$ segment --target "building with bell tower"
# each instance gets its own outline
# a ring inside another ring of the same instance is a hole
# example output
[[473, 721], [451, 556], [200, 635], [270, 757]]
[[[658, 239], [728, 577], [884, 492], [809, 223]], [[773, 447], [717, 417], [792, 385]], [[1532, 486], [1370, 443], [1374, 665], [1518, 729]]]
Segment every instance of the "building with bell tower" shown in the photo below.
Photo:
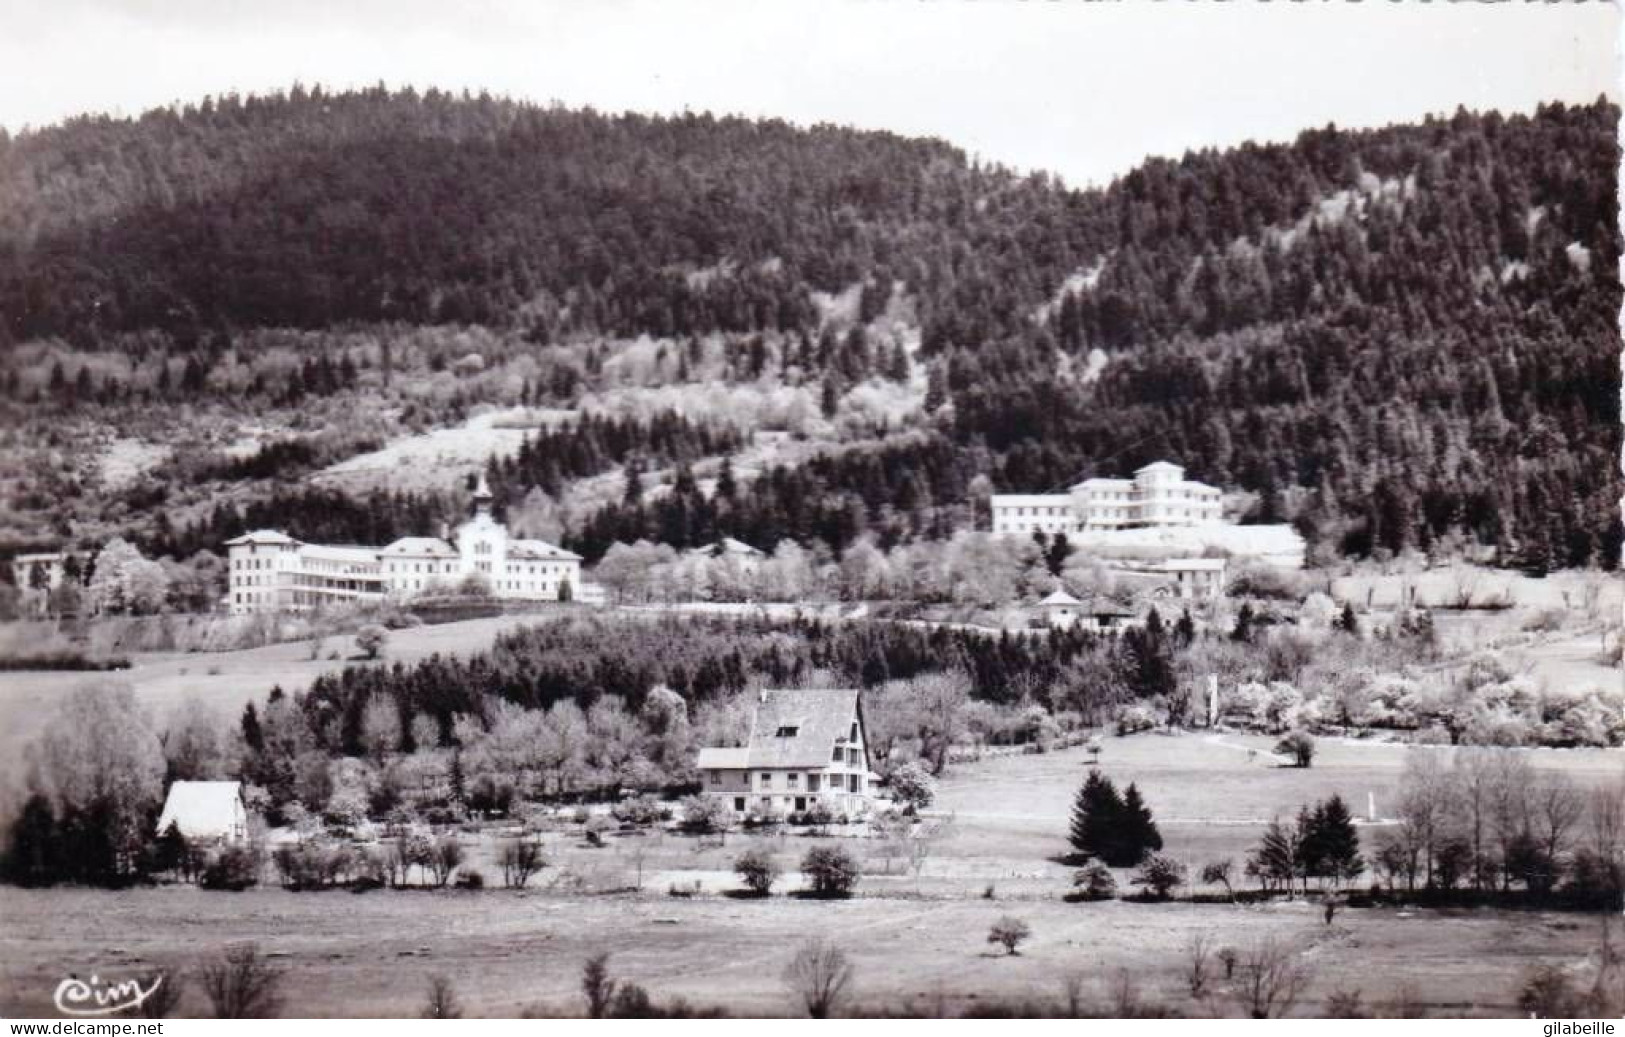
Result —
[[473, 517], [456, 529], [456, 543], [461, 562], [461, 575], [482, 577], [496, 591], [500, 578], [508, 572], [509, 537], [506, 527], [496, 521], [492, 514], [493, 496], [485, 478], [482, 474], [473, 497]]

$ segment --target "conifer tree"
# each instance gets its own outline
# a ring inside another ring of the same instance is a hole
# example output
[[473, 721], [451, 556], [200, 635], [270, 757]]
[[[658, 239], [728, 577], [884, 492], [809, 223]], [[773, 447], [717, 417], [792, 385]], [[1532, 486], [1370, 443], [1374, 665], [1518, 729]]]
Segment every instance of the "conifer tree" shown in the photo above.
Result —
[[1130, 782], [1124, 793], [1122, 810], [1121, 859], [1137, 865], [1146, 855], [1162, 850], [1164, 844], [1150, 809], [1144, 802], [1135, 784]]

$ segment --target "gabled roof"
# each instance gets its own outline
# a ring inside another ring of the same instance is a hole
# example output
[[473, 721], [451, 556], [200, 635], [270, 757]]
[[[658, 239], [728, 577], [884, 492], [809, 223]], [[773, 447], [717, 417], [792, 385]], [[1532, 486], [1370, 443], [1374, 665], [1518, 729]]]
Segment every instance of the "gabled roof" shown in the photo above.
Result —
[[[751, 767], [798, 767], [819, 768], [829, 765], [836, 740], [846, 738], [851, 722], [858, 717], [858, 691], [854, 689], [783, 689], [766, 691], [756, 711], [749, 746]], [[782, 736], [777, 732], [786, 728], [795, 730], [795, 735]]]
[[[741, 748], [702, 748], [697, 764], [700, 769], [787, 768], [821, 769], [831, 764], [835, 744], [846, 741], [851, 723], [861, 716], [857, 689], [781, 689], [765, 691], [754, 717], [748, 746]], [[780, 735], [781, 729], [795, 733]]]
[[508, 556], [512, 558], [546, 560], [581, 560], [581, 556], [541, 540], [521, 539], [509, 541]]
[[1081, 605], [1083, 601], [1073, 596], [1063, 589], [1058, 589], [1040, 601], [1040, 605]]
[[226, 546], [259, 545], [293, 545], [299, 542], [277, 530], [259, 530], [244, 534], [233, 539], [226, 541]]
[[175, 781], [170, 787], [157, 827], [159, 833], [166, 831], [171, 823], [175, 823], [183, 835], [190, 839], [219, 837], [242, 833], [236, 830], [245, 822], [245, 812], [242, 804], [240, 781]]
[[380, 550], [381, 555], [417, 557], [458, 557], [458, 552], [442, 539], [430, 537], [403, 537]]

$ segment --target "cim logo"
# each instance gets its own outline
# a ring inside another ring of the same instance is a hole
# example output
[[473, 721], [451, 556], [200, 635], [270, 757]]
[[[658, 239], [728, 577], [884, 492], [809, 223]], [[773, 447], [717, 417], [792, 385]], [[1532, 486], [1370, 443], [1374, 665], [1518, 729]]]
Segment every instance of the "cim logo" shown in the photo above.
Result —
[[143, 989], [138, 979], [129, 979], [105, 984], [93, 973], [88, 983], [74, 976], [64, 979], [55, 990], [54, 1003], [57, 1009], [66, 1014], [80, 1016], [93, 1016], [108, 1015], [138, 1007], [160, 987], [164, 977], [160, 975], [154, 978], [150, 986]]

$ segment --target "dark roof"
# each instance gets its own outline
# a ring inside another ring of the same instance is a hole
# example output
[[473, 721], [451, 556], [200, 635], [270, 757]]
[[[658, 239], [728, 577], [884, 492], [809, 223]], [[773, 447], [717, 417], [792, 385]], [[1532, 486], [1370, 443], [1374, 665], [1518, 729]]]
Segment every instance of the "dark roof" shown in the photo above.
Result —
[[831, 765], [834, 746], [847, 740], [852, 722], [860, 718], [858, 691], [854, 689], [782, 689], [765, 691], [754, 716], [748, 746], [742, 749], [702, 748], [698, 766], [702, 768], [795, 768], [818, 769]]
[[[823, 767], [829, 765], [836, 740], [845, 740], [858, 713], [858, 691], [854, 689], [783, 689], [767, 691], [756, 712], [749, 744], [751, 767]], [[779, 735], [780, 729], [794, 729], [794, 735]]]

